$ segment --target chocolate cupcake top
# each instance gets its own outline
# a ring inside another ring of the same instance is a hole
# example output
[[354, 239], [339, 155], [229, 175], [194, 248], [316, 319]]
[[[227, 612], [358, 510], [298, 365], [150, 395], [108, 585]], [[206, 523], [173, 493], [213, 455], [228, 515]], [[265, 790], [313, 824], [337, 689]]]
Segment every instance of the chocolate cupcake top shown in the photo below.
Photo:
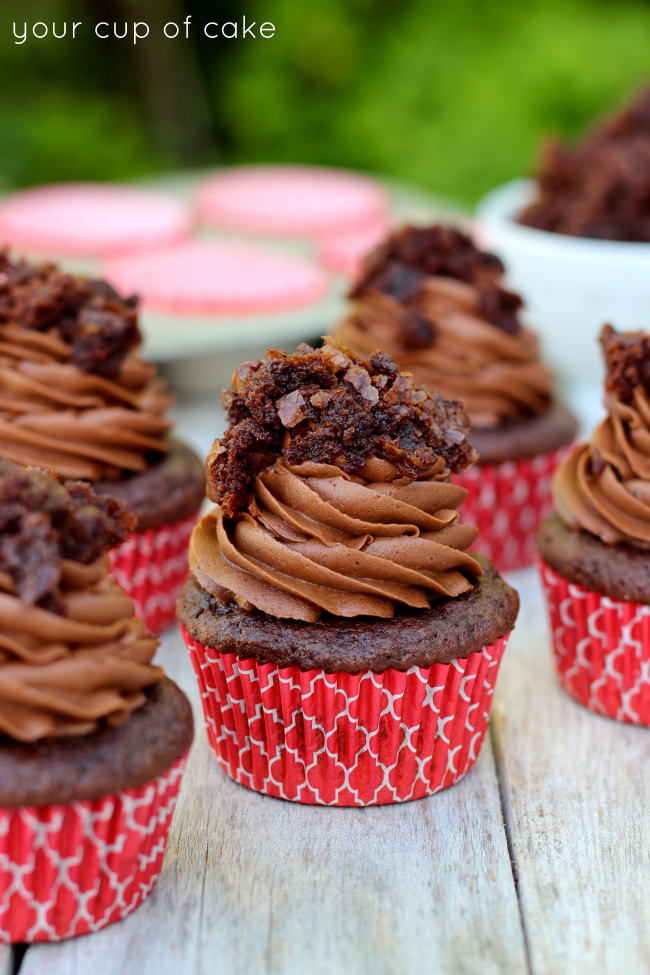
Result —
[[650, 335], [641, 331], [619, 333], [610, 325], [604, 325], [600, 337], [607, 369], [604, 401], [608, 414], [595, 430], [589, 443], [577, 446], [556, 472], [553, 485], [556, 507], [563, 520], [572, 528], [588, 531], [607, 544], [624, 543], [640, 549], [650, 549]]
[[468, 440], [468, 421], [461, 405], [415, 385], [385, 354], [377, 354], [365, 363], [328, 338], [321, 350], [302, 345], [295, 355], [271, 351], [264, 360], [245, 364], [234, 376], [232, 390], [225, 395], [230, 424], [224, 438], [215, 442], [207, 460], [208, 495], [219, 504], [195, 529], [190, 546], [190, 568], [203, 589], [225, 601], [235, 600], [242, 608], [254, 607], [277, 617], [314, 622], [323, 611], [338, 616], [392, 617], [398, 605], [425, 608], [439, 596], [455, 596], [469, 590], [482, 569], [465, 550], [476, 538], [476, 529], [459, 523], [457, 509], [467, 491], [451, 482], [451, 473], [468, 467], [477, 457]]
[[61, 484], [53, 474], [20, 466], [4, 459], [0, 461], [0, 734], [22, 742], [89, 733], [101, 726], [121, 724], [131, 712], [145, 701], [145, 691], [164, 677], [161, 669], [150, 664], [159, 641], [133, 615], [133, 604], [109, 577], [106, 550], [125, 539], [133, 524], [120, 501], [97, 495], [83, 483]]
[[439, 391], [443, 396], [463, 399], [473, 428], [494, 428], [509, 421], [541, 415], [548, 410], [552, 399], [552, 375], [540, 359], [537, 337], [520, 323], [519, 313], [523, 303], [520, 296], [503, 288], [503, 265], [495, 255], [479, 250], [469, 236], [450, 226], [436, 225], [428, 227], [408, 226], [394, 233], [366, 259], [361, 275], [349, 294], [356, 304], [334, 335], [358, 355], [369, 356], [377, 347], [385, 350], [405, 369], [411, 371], [417, 381]]
[[161, 459], [169, 450], [165, 437], [170, 425], [163, 414], [173, 400], [152, 364], [144, 362], [137, 352], [141, 342], [134, 297], [124, 299], [106, 282], [67, 275], [51, 264], [31, 266], [23, 262], [12, 262], [5, 253], [0, 256], [0, 454], [17, 462], [51, 468], [62, 478], [78, 478], [91, 481], [117, 480], [130, 473], [143, 471], [152, 460]]
[[517, 217], [520, 223], [543, 230], [575, 236], [634, 242], [650, 242], [650, 85], [642, 90], [629, 106], [617, 114], [597, 124], [579, 141], [572, 145], [564, 145], [555, 139], [544, 146], [539, 168], [536, 199]]

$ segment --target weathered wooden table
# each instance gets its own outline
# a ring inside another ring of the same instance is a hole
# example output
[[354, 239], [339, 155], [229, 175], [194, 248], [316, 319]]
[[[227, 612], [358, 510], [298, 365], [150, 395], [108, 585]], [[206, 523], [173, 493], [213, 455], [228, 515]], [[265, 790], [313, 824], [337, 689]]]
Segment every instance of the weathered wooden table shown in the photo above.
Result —
[[[482, 975], [501, 973], [632, 975], [650, 972], [650, 796], [645, 773], [650, 764], [650, 730], [625, 726], [587, 712], [561, 692], [555, 683], [540, 589], [533, 569], [511, 576], [521, 595], [522, 609], [503, 663], [494, 700], [490, 731], [475, 767], [460, 784], [431, 798], [401, 805], [359, 809], [307, 807], [260, 796], [233, 783], [221, 771], [207, 745], [193, 674], [179, 632], [164, 634], [160, 661], [189, 694], [195, 707], [197, 733], [172, 827], [163, 873], [151, 897], [129, 918], [98, 933], [61, 944], [30, 946], [22, 959], [19, 975], [213, 975], [254, 975], [258, 973], [438, 973]], [[180, 424], [201, 448], [215, 431], [214, 412], [179, 411]], [[13, 974], [20, 953], [0, 947], [0, 975]]]

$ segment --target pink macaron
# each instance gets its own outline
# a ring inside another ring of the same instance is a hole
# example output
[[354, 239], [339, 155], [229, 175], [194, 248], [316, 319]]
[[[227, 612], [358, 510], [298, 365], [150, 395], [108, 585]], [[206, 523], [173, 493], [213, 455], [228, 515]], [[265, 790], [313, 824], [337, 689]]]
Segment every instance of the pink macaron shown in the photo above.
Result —
[[268, 313], [306, 306], [320, 301], [325, 295], [328, 283], [327, 276], [312, 260], [255, 246], [199, 240], [194, 240], [170, 247], [107, 261], [103, 268], [104, 275], [123, 293], [138, 292], [144, 310], [193, 315], [239, 315]]
[[224, 170], [203, 180], [196, 189], [195, 204], [198, 217], [211, 226], [244, 232], [284, 236], [317, 237], [343, 230], [359, 229], [374, 225], [385, 217], [389, 206], [387, 194], [379, 184], [370, 178], [357, 173], [319, 167], [274, 165], [240, 167]]
[[0, 245], [10, 246], [14, 252], [31, 255], [78, 258], [94, 260], [147, 248], [163, 246], [187, 238], [191, 228], [191, 218], [185, 207], [173, 199], [159, 193], [121, 185], [98, 183], [65, 183], [37, 187], [12, 193], [0, 200]]

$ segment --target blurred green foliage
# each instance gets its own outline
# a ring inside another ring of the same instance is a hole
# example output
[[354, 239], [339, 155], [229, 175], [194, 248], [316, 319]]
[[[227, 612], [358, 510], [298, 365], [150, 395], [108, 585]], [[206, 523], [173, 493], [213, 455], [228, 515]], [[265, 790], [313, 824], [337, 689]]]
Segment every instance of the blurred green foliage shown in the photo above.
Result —
[[[0, 42], [0, 83], [3, 94], [0, 130], [0, 184], [14, 186], [61, 179], [131, 177], [173, 168], [250, 161], [296, 161], [346, 166], [384, 173], [471, 202], [494, 184], [530, 170], [542, 136], [552, 131], [570, 137], [590, 118], [616, 103], [650, 77], [650, 5], [644, 0], [469, 0], [444, 3], [427, 0], [256, 0], [224, 2], [168, 0], [11, 0]], [[245, 11], [248, 21], [273, 21], [277, 34], [270, 40], [207, 40], [201, 33], [206, 20], [240, 19]], [[66, 21], [82, 20], [90, 29], [73, 39], [13, 41], [12, 21]], [[146, 41], [98, 41], [89, 26], [100, 20], [122, 23], [136, 19], [149, 22], [153, 31]], [[190, 39], [162, 39], [162, 23], [182, 20], [192, 15]]]

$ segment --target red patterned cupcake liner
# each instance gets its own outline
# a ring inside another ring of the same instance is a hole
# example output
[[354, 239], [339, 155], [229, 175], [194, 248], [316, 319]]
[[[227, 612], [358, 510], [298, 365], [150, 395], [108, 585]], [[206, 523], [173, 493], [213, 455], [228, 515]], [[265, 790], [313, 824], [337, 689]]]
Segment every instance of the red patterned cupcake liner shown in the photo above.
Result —
[[158, 528], [132, 533], [126, 541], [109, 552], [110, 568], [112, 577], [134, 602], [137, 615], [143, 619], [149, 631], [160, 632], [176, 620], [176, 602], [188, 574], [188, 548], [190, 536], [198, 517], [198, 511], [188, 517]]
[[390, 668], [381, 673], [328, 673], [318, 669], [303, 671], [294, 666], [282, 668], [212, 649], [194, 640], [181, 625], [199, 684], [209, 741], [223, 770], [238, 783], [268, 795], [310, 804], [361, 806], [398, 802], [425, 797], [453, 784], [467, 773], [476, 760], [488, 725], [492, 695], [507, 636], [488, 647], [447, 664], [436, 663], [427, 668], [413, 667], [404, 672]]
[[650, 605], [614, 599], [570, 582], [539, 558], [539, 567], [550, 617], [551, 635], [559, 681], [565, 691], [590, 710], [631, 724], [650, 726]]
[[562, 447], [533, 458], [492, 464], [478, 465], [454, 477], [454, 481], [467, 489], [468, 494], [460, 509], [461, 521], [478, 526], [479, 536], [471, 548], [491, 560], [502, 573], [534, 564], [536, 558], [535, 531], [542, 519], [553, 510], [551, 483], [553, 473], [568, 451], [569, 447]]
[[0, 809], [0, 942], [56, 941], [98, 930], [130, 914], [151, 891], [161, 870], [169, 830], [187, 758], [186, 754], [161, 776], [141, 786], [95, 800], [84, 800], [65, 804]]

